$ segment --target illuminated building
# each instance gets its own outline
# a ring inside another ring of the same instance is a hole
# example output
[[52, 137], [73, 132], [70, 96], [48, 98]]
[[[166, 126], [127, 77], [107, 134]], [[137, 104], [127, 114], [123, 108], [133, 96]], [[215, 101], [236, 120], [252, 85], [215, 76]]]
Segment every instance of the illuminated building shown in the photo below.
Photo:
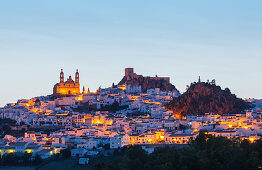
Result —
[[106, 119], [105, 116], [101, 115], [97, 116], [94, 116], [92, 119], [91, 123], [93, 124], [97, 124], [112, 125], [113, 124], [113, 120], [109, 119]]
[[171, 143], [184, 144], [188, 144], [186, 143], [190, 142], [191, 139], [195, 139], [197, 135], [198, 134], [171, 134], [167, 136], [165, 140], [166, 143]]
[[164, 133], [165, 132], [161, 130], [159, 131], [155, 131], [156, 141], [158, 143], [163, 143], [165, 140]]
[[60, 82], [55, 85], [53, 89], [53, 93], [54, 97], [57, 97], [68, 96], [80, 94], [80, 87], [79, 78], [79, 74], [78, 70], [76, 70], [75, 77], [75, 82], [70, 75], [66, 82], [64, 82], [64, 76], [63, 69], [61, 69], [60, 76]]
[[117, 135], [113, 137], [110, 138], [110, 148], [113, 149], [120, 148], [122, 147], [130, 144], [130, 139], [129, 135], [125, 134], [126, 135]]
[[85, 87], [83, 87], [83, 89], [82, 93], [85, 94], [89, 94], [90, 93], [90, 89], [88, 88], [87, 92], [85, 89]]

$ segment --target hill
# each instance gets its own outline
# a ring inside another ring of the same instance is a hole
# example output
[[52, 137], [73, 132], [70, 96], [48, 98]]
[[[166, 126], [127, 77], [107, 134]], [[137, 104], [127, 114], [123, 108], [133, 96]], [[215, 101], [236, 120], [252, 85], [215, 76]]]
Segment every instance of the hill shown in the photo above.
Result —
[[228, 88], [222, 90], [220, 86], [215, 85], [215, 83], [201, 82], [197, 83], [192, 83], [188, 88], [186, 92], [177, 98], [173, 99], [170, 103], [166, 105], [166, 109], [173, 110], [174, 114], [182, 116], [190, 114], [192, 115], [208, 113], [227, 114], [239, 113], [243, 113], [244, 110], [252, 108], [252, 104], [245, 101], [241, 99], [236, 97], [236, 95], [232, 94]]

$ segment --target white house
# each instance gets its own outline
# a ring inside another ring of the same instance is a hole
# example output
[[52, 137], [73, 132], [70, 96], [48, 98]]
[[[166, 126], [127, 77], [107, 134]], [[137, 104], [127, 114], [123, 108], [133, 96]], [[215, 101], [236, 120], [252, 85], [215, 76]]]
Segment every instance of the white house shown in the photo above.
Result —
[[79, 160], [79, 164], [82, 165], [87, 165], [89, 160], [89, 158], [80, 158]]
[[44, 149], [36, 153], [38, 155], [43, 159], [45, 159], [49, 158], [53, 155], [55, 154], [55, 150], [51, 149]]
[[72, 149], [71, 152], [71, 157], [76, 158], [80, 157], [84, 157], [88, 151], [89, 150], [87, 150], [83, 148], [75, 148], [77, 149]]
[[126, 135], [117, 135], [113, 137], [110, 138], [110, 147], [111, 149], [120, 148], [122, 147], [130, 144], [130, 139], [129, 135], [125, 134]]

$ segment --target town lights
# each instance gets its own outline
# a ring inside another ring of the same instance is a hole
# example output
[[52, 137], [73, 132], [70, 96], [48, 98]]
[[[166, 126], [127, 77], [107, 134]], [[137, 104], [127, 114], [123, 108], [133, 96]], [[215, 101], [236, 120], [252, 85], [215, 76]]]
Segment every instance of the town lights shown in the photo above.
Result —
[[9, 148], [8, 153], [14, 153], [16, 151], [14, 149], [10, 149]]
[[33, 151], [34, 150], [28, 149], [27, 148], [26, 153], [32, 153]]
[[79, 95], [79, 97], [76, 97], [75, 100], [80, 101], [82, 101], [83, 100], [82, 95]]
[[250, 137], [249, 140], [252, 144], [254, 142], [254, 138]]

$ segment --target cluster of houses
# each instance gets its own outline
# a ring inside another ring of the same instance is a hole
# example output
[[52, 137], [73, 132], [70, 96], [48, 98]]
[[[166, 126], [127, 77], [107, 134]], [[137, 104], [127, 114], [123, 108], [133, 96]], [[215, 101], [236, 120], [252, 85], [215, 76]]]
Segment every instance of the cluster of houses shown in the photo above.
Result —
[[[82, 94], [72, 96], [53, 99], [52, 96], [37, 97], [28, 100], [24, 99], [20, 100], [16, 103], [8, 104], [4, 107], [0, 109], [0, 118], [4, 119], [7, 118], [16, 120], [18, 125], [27, 125], [31, 127], [40, 129], [37, 131], [26, 131], [24, 136], [16, 137], [9, 135], [5, 135], [0, 141], [0, 151], [1, 155], [8, 153], [32, 153], [33, 156], [37, 154], [44, 159], [48, 158], [66, 148], [71, 148], [71, 156], [75, 158], [85, 158], [99, 154], [99, 153], [108, 154], [114, 149], [130, 145], [143, 145], [143, 148], [147, 149], [158, 144], [175, 144], [177, 145], [186, 144], [197, 136], [200, 130], [206, 130], [209, 134], [231, 138], [249, 139], [252, 142], [260, 138], [262, 131], [262, 120], [261, 109], [257, 108], [251, 111], [247, 111], [246, 114], [220, 115], [209, 113], [202, 115], [188, 115], [186, 119], [178, 120], [171, 111], [164, 109], [164, 105], [180, 94], [176, 91], [163, 92], [159, 89], [149, 89], [146, 94], [141, 92], [141, 87], [133, 85], [126, 87], [115, 87], [103, 89], [96, 93]], [[112, 106], [115, 102], [120, 109], [112, 111], [101, 111], [108, 106]], [[49, 133], [42, 131], [41, 128], [49, 130]], [[88, 159], [81, 159], [82, 162], [88, 162]], [[125, 92], [123, 88], [128, 90]]]

